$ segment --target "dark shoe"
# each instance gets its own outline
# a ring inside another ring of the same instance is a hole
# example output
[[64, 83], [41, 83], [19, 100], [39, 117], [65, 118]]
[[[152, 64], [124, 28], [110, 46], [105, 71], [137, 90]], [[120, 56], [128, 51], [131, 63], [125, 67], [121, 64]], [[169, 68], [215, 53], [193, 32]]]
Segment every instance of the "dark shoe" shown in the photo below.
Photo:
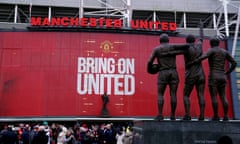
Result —
[[205, 120], [204, 119], [204, 116], [199, 116], [198, 120], [201, 121]]
[[176, 120], [175, 116], [171, 116], [170, 119], [171, 120]]
[[183, 119], [184, 120], [191, 120], [191, 117], [189, 115], [185, 115]]
[[223, 119], [223, 121], [228, 121], [230, 119], [226, 116], [224, 116]]
[[165, 118], [161, 115], [157, 115], [155, 119], [155, 120], [160, 121], [161, 121]]
[[211, 119], [214, 121], [219, 121], [220, 120], [219, 116], [215, 116]]

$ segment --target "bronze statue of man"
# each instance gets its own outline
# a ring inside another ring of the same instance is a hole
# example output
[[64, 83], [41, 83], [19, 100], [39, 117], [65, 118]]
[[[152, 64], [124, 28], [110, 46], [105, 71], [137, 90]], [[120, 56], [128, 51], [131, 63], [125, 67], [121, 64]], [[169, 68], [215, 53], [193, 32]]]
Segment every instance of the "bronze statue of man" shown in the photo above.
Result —
[[198, 119], [200, 120], [204, 120], [204, 116], [205, 102], [204, 98], [205, 80], [205, 76], [202, 65], [201, 63], [194, 64], [196, 65], [187, 66], [188, 63], [191, 62], [200, 56], [201, 56], [202, 52], [202, 40], [201, 38], [197, 44], [193, 43], [195, 42], [195, 37], [192, 35], [188, 35], [186, 38], [186, 42], [190, 45], [188, 49], [186, 49], [184, 53], [185, 67], [185, 81], [183, 94], [184, 106], [185, 110], [185, 114], [183, 120], [191, 120], [190, 111], [190, 103], [191, 105], [190, 99], [190, 95], [194, 87], [195, 86], [197, 94], [199, 107], [200, 109], [200, 114]]
[[200, 37], [197, 43], [195, 45], [195, 36], [191, 35], [191, 34], [186, 37], [186, 41], [189, 45], [189, 47], [181, 50], [183, 50], [184, 59], [185, 63], [185, 81], [183, 95], [185, 114], [183, 120], [191, 120], [190, 111], [190, 103], [191, 105], [190, 99], [190, 95], [194, 87], [195, 86], [197, 94], [200, 111], [199, 120], [204, 120], [204, 116], [205, 102], [204, 98], [205, 80], [205, 76], [202, 65], [201, 63], [197, 63], [193, 65], [188, 66], [188, 63], [190, 63], [202, 55], [203, 30], [203, 24], [200, 20]]
[[[170, 89], [171, 109], [171, 113], [170, 118], [171, 120], [175, 120], [175, 112], [177, 104], [176, 92], [178, 87], [179, 81], [178, 73], [176, 69], [176, 54], [180, 54], [175, 51], [169, 55], [169, 52], [178, 47], [186, 48], [189, 46], [187, 45], [173, 45], [169, 44], [169, 38], [167, 34], [161, 34], [160, 37], [160, 45], [155, 48], [154, 49], [150, 58], [148, 62], [148, 72], [152, 74], [149, 70], [149, 69], [154, 68], [154, 69], [158, 68], [159, 73], [158, 78], [158, 114], [156, 118], [156, 120], [163, 120], [164, 118], [162, 114], [163, 110], [164, 98], [164, 93], [166, 89], [166, 88], [168, 84]], [[158, 64], [157, 68], [154, 62], [155, 59], [157, 59]], [[155, 74], [155, 70], [153, 70], [154, 72]]]
[[[214, 114], [212, 120], [218, 120], [220, 119], [218, 113], [218, 106], [217, 95], [219, 94], [222, 105], [223, 106], [224, 114], [223, 120], [228, 120], [228, 103], [227, 99], [225, 95], [226, 79], [226, 75], [232, 72], [235, 68], [237, 64], [233, 57], [225, 50], [219, 47], [220, 40], [215, 37], [210, 39], [210, 45], [211, 47], [207, 52], [191, 63], [188, 65], [194, 65], [198, 63], [207, 58], [208, 58], [209, 69], [208, 84], [208, 85], [210, 92], [212, 102], [212, 106]], [[226, 72], [225, 69], [225, 60], [227, 60], [231, 64], [228, 70]]]

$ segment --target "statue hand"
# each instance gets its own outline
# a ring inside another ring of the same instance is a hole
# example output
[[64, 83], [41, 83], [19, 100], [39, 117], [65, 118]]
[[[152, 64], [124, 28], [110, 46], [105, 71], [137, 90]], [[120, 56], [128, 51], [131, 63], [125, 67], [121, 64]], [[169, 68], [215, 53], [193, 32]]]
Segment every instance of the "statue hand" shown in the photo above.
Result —
[[188, 67], [192, 66], [195, 62], [193, 61], [188, 63], [187, 62], [186, 67]]

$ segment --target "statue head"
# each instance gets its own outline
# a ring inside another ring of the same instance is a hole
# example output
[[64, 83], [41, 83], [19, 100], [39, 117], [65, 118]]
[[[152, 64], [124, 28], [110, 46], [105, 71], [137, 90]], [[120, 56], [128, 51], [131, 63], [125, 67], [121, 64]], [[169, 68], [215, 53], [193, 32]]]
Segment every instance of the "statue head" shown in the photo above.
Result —
[[186, 41], [188, 43], [194, 43], [195, 41], [195, 36], [191, 34], [189, 34], [188, 36], [187, 34]]
[[169, 41], [169, 39], [168, 34], [164, 33], [160, 35], [160, 43], [168, 43]]
[[214, 47], [219, 46], [220, 41], [219, 40], [217, 37], [214, 37], [210, 39], [210, 43], [211, 47]]

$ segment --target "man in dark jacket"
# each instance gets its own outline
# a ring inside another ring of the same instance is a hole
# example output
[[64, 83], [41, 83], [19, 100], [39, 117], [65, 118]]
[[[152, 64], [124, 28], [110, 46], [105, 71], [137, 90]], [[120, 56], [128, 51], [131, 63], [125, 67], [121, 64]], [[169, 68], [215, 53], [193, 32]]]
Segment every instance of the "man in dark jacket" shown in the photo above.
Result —
[[17, 135], [12, 129], [12, 127], [8, 127], [6, 132], [5, 130], [2, 134], [1, 140], [1, 144], [18, 144], [18, 139]]
[[38, 134], [37, 132], [37, 136], [36, 134], [33, 139], [32, 144], [47, 144], [48, 142], [48, 135], [47, 137], [45, 130], [44, 132], [45, 128], [44, 126], [40, 126], [39, 129]]

